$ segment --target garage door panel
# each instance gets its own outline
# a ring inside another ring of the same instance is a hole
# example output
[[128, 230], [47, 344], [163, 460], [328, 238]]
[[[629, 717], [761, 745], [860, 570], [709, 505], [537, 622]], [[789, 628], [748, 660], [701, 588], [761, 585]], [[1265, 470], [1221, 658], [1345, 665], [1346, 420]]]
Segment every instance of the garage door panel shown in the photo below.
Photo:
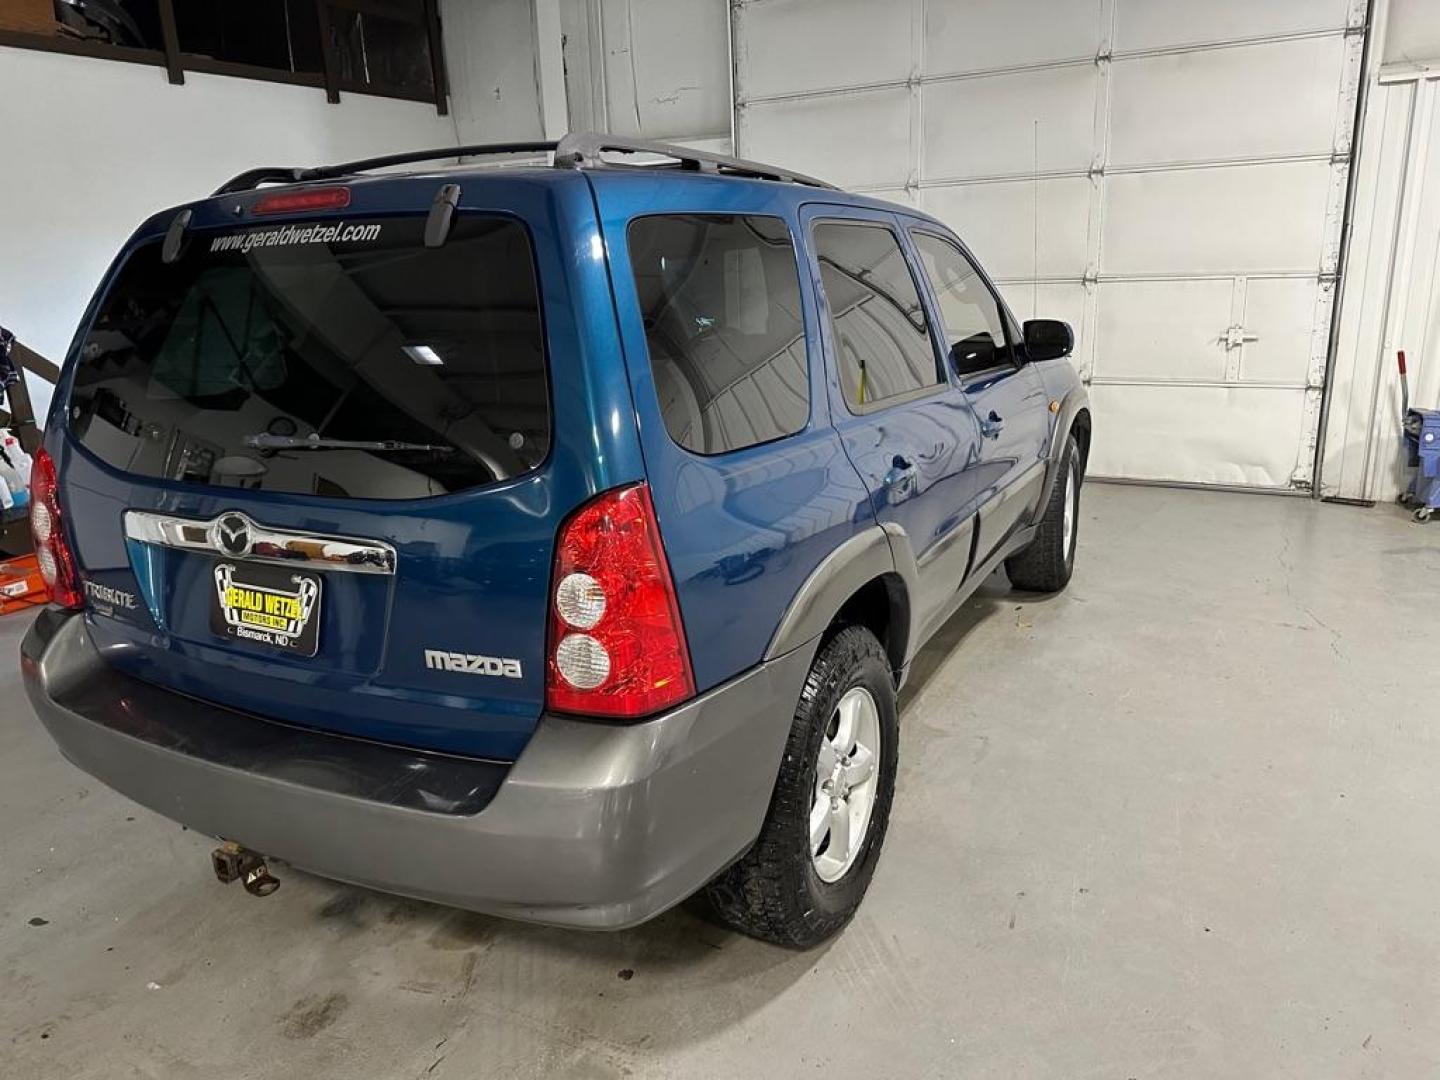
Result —
[[1104, 378], [1196, 380], [1222, 380], [1226, 371], [1226, 353], [1222, 340], [1230, 315], [1233, 287], [1230, 279], [1139, 282], [1100, 282], [1094, 375]]
[[1319, 325], [1326, 325], [1328, 311], [1316, 312], [1320, 284], [1318, 278], [1303, 279], [1251, 279], [1247, 285], [1243, 321], [1246, 331], [1257, 336], [1255, 340], [1244, 343], [1240, 366], [1241, 378], [1248, 381], [1281, 382], [1302, 385], [1306, 383], [1316, 345], [1314, 328], [1319, 314]]
[[1017, 319], [1023, 321], [1033, 318], [1060, 319], [1070, 324], [1079, 342], [1085, 316], [1086, 298], [1085, 286], [1078, 282], [1047, 282], [1037, 285], [1027, 282], [1007, 282], [998, 286], [1000, 293]]
[[[1067, 0], [1063, 4], [1050, 0], [926, 0], [924, 73], [928, 75], [990, 70], [1007, 67], [1095, 56], [1101, 45], [1102, 0]], [[888, 3], [874, 3], [875, 8], [891, 10]]]
[[736, 61], [744, 99], [906, 79], [912, 74], [910, 4], [899, 8], [869, 0], [770, 0], [737, 5]]
[[1324, 37], [1225, 49], [1199, 51], [1116, 61], [1112, 69], [1110, 163], [1120, 165], [1216, 160], [1329, 153], [1334, 139], [1341, 73], [1347, 51], [1342, 37]]
[[[749, 0], [736, 4], [738, 144], [743, 155], [777, 160], [930, 212], [957, 229], [995, 279], [1018, 318], [1053, 316], [1071, 322], [1077, 336], [1076, 363], [1091, 379], [1097, 406], [1097, 466], [1105, 475], [1287, 488], [1314, 444], [1320, 378], [1333, 307], [1316, 279], [1334, 268], [1343, 208], [1352, 107], [1359, 77], [1357, 40], [1346, 29], [1363, 21], [1365, 0], [927, 0], [923, 3], [796, 0]], [[792, 92], [794, 100], [742, 102]]]
[[999, 291], [1014, 316], [1022, 322], [1032, 318], [1058, 319], [1069, 323], [1075, 335], [1075, 349], [1071, 359], [1083, 373], [1089, 371], [1089, 330], [1085, 323], [1087, 306], [1085, 285], [1078, 282], [1048, 282], [1037, 285], [1027, 282], [1014, 282], [999, 284]]
[[1344, 29], [1352, 0], [1144, 0], [1116, 0], [1116, 50], [1151, 49], [1331, 29]]
[[[747, 155], [780, 160], [789, 166], [844, 186], [874, 186], [903, 187], [908, 177], [909, 145], [909, 90], [901, 88], [814, 98], [758, 103], [743, 108], [739, 115], [742, 147]], [[856, 146], [856, 131], [865, 132], [863, 149]]]
[[1332, 171], [1328, 162], [1293, 162], [1113, 175], [1107, 178], [1107, 203], [1104, 222], [1102, 271], [1111, 274], [1225, 272], [1263, 270], [1314, 270], [1320, 265]]
[[1047, 172], [1087, 170], [1096, 154], [1092, 129], [1098, 78], [1093, 64], [927, 84], [923, 91], [924, 157], [927, 179], [1025, 174], [1034, 171]]
[[1067, 322], [1075, 333], [1077, 342], [1076, 353], [1081, 353], [1081, 336], [1085, 328], [1086, 290], [1081, 282], [1047, 282], [1036, 285], [1029, 282], [1011, 282], [999, 283], [997, 288], [1016, 319], [1022, 322], [1034, 318], [1058, 319]]
[[1034, 272], [1036, 223], [1038, 214], [1038, 264], [1040, 277], [1082, 277], [1085, 268], [1090, 181], [1085, 178], [1063, 178], [1050, 180], [983, 183], [942, 186], [922, 189], [921, 207], [945, 221], [966, 241], [991, 275], [998, 278], [1032, 277]]
[[1091, 387], [1095, 431], [1089, 469], [1098, 476], [1289, 489], [1305, 419], [1303, 391], [1229, 387], [1097, 385]]

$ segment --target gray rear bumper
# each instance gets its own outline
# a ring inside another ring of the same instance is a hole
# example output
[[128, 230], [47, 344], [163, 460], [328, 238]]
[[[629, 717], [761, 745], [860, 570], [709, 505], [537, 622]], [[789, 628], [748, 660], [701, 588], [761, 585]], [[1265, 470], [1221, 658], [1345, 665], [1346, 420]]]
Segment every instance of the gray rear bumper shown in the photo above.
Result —
[[[770, 661], [670, 713], [639, 724], [603, 724], [546, 715], [513, 767], [426, 754], [289, 728], [178, 695], [113, 670], [96, 652], [82, 617], [43, 612], [21, 646], [26, 688], [35, 710], [67, 758], [118, 792], [201, 833], [230, 840], [322, 876], [507, 917], [588, 928], [621, 928], [642, 922], [686, 898], [744, 850], [759, 834], [812, 648], [804, 648]], [[273, 751], [275, 730], [293, 733], [306, 747], [302, 764]], [[480, 789], [489, 802], [433, 795]], [[424, 791], [411, 779], [417, 772], [430, 776]]]

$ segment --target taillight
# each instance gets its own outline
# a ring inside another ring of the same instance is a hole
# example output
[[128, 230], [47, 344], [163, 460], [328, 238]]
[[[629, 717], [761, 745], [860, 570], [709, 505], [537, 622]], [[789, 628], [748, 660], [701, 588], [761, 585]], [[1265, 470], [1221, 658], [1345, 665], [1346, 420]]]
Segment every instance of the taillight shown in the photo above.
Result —
[[663, 549], [648, 488], [644, 483], [605, 492], [580, 509], [561, 529], [555, 554], [547, 672], [547, 708], [558, 711], [610, 717], [633, 718], [649, 715], [693, 696], [695, 688], [676, 595]]
[[64, 534], [55, 466], [49, 454], [42, 448], [36, 453], [32, 467], [30, 520], [34, 550], [42, 577], [49, 589], [54, 602], [64, 607], [78, 609], [83, 605], [74, 558]]

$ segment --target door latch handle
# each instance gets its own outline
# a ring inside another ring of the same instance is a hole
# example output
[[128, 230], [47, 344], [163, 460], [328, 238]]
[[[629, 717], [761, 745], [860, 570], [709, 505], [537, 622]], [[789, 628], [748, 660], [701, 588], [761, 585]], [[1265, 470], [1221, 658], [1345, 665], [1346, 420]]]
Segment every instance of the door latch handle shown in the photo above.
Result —
[[883, 476], [883, 483], [889, 494], [889, 500], [892, 504], [909, 497], [914, 492], [916, 484], [915, 470], [913, 464], [901, 455], [897, 454], [892, 458], [892, 468]]
[[998, 438], [1003, 429], [1004, 421], [993, 409], [987, 416], [980, 421], [980, 427], [981, 433], [984, 437], [993, 439]]
[[1259, 335], [1249, 331], [1241, 325], [1233, 325], [1226, 328], [1225, 332], [1221, 339], [1222, 343], [1227, 350], [1239, 348], [1247, 343], [1259, 340]]

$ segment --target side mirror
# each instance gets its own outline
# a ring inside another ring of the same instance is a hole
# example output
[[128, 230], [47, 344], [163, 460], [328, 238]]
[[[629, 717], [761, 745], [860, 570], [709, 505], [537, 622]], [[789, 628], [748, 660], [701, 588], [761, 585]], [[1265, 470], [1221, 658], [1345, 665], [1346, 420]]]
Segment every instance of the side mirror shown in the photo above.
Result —
[[1023, 336], [1027, 360], [1042, 361], [1067, 357], [1074, 349], [1074, 334], [1069, 324], [1061, 320], [1038, 319], [1026, 321], [1023, 325]]

